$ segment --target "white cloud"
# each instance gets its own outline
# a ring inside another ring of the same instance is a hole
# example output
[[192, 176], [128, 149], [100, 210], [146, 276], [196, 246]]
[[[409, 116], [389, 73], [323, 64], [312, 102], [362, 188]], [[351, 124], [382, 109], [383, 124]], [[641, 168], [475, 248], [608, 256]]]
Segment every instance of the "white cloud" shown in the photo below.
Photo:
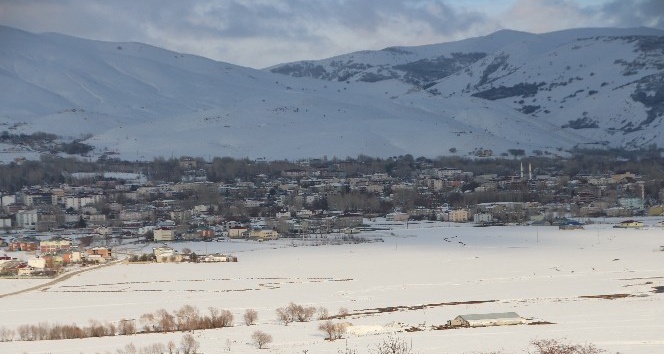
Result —
[[0, 2], [0, 23], [35, 32], [54, 31], [86, 38], [117, 41], [140, 41], [178, 51], [197, 54], [245, 66], [263, 67], [287, 61], [322, 58], [357, 50], [376, 49], [398, 45], [416, 45], [440, 42], [487, 34], [502, 27], [533, 32], [542, 32], [573, 27], [604, 26], [664, 26], [661, 15], [664, 2], [659, 0], [500, 0], [493, 1], [425, 0], [412, 1], [392, 0], [216, 0], [141, 0], [64, 0], [55, 2], [44, 0]]

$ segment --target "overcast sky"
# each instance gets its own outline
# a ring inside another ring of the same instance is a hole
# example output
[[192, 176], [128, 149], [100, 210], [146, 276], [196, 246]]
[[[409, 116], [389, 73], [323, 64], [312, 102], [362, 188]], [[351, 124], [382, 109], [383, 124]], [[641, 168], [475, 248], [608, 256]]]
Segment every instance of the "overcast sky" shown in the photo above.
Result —
[[85, 38], [114, 41], [138, 41], [185, 53], [197, 54], [217, 60], [257, 68], [262, 68], [284, 62], [308, 59], [320, 59], [359, 50], [384, 48], [390, 46], [409, 46], [444, 42], [489, 34], [500, 29], [511, 29], [539, 33], [578, 27], [630, 27], [645, 26], [664, 29], [664, 0], [0, 0], [0, 24], [35, 32], [58, 32]]

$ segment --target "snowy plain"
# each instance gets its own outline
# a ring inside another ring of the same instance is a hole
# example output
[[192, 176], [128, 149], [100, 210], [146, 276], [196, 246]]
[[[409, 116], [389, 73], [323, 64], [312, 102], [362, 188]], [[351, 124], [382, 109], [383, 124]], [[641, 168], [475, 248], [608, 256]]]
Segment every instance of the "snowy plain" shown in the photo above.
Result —
[[[298, 240], [281, 240], [259, 243], [242, 241], [173, 244], [179, 248], [187, 247], [198, 253], [218, 251], [237, 255], [238, 263], [196, 264], [120, 264], [86, 272], [46, 288], [0, 299], [0, 327], [14, 328], [19, 325], [42, 322], [87, 325], [92, 318], [103, 323], [135, 318], [162, 308], [171, 311], [190, 303], [205, 313], [210, 306], [229, 310], [235, 315], [235, 325], [228, 328], [194, 331], [202, 353], [337, 353], [348, 347], [366, 354], [390, 334], [412, 344], [414, 353], [524, 353], [534, 339], [558, 339], [577, 344], [592, 343], [610, 353], [664, 353], [664, 295], [655, 291], [664, 285], [664, 229], [654, 226], [660, 219], [646, 219], [646, 227], [639, 230], [614, 229], [612, 220], [587, 226], [584, 230], [560, 230], [554, 227], [514, 226], [480, 228], [469, 225], [427, 222], [391, 225], [391, 230], [369, 232], [362, 236], [381, 238], [384, 242], [337, 245], [302, 246]], [[167, 333], [70, 340], [0, 343], [1, 353], [112, 353], [130, 343], [140, 347], [155, 343], [179, 342], [183, 333]], [[283, 325], [277, 321], [275, 310], [291, 303], [327, 308], [332, 315], [343, 307], [351, 313], [343, 320], [352, 323], [344, 339], [331, 342], [318, 330], [319, 320]], [[505, 312], [513, 311], [530, 321], [547, 321], [553, 324], [434, 330], [460, 314]], [[257, 329], [272, 334], [275, 341], [260, 351], [251, 342], [250, 335]], [[241, 315], [250, 307], [258, 312], [257, 325], [245, 326]], [[14, 291], [16, 280], [3, 280], [0, 284], [0, 295]], [[618, 294], [619, 298], [607, 299], [598, 296]], [[405, 332], [410, 327], [419, 327], [421, 331]], [[399, 307], [393, 311], [385, 311], [386, 307]]]

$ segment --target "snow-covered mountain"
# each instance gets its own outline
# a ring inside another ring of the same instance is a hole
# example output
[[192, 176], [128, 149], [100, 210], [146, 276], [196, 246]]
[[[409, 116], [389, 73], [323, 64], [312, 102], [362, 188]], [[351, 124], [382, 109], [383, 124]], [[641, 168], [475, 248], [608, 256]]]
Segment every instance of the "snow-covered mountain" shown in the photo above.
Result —
[[[93, 41], [51, 33], [35, 34], [0, 26], [0, 85], [5, 88], [0, 96], [0, 132], [3, 136], [46, 132], [95, 146], [95, 154], [112, 153], [126, 159], [143, 159], [161, 156], [226, 156], [273, 159], [330, 156], [390, 156], [408, 154], [428, 156], [482, 154], [522, 150], [526, 153], [557, 153], [576, 146], [617, 146], [637, 148], [654, 144], [664, 147], [664, 135], [658, 132], [664, 110], [664, 32], [651, 29], [579, 29], [538, 35], [507, 31], [451, 43], [414, 47], [397, 47], [353, 53], [324, 60], [289, 63], [259, 71], [137, 43], [117, 43]], [[15, 145], [15, 141], [1, 140], [3, 152], [34, 149]]]

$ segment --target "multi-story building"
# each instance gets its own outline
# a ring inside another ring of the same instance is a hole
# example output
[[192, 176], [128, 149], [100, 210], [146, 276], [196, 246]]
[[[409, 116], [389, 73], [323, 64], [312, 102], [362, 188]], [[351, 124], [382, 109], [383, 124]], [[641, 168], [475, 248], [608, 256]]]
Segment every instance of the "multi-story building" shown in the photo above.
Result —
[[71, 249], [72, 245], [72, 240], [67, 238], [55, 238], [45, 241], [41, 241], [39, 245], [40, 251], [42, 253], [52, 253], [56, 252], [60, 250], [67, 250]]
[[174, 231], [170, 228], [164, 227], [160, 227], [153, 230], [154, 237], [154, 241], [158, 242], [162, 242], [173, 241], [174, 239]]
[[25, 229], [35, 229], [37, 225], [38, 221], [38, 211], [35, 209], [31, 210], [19, 210], [16, 214], [16, 221], [17, 227]]

